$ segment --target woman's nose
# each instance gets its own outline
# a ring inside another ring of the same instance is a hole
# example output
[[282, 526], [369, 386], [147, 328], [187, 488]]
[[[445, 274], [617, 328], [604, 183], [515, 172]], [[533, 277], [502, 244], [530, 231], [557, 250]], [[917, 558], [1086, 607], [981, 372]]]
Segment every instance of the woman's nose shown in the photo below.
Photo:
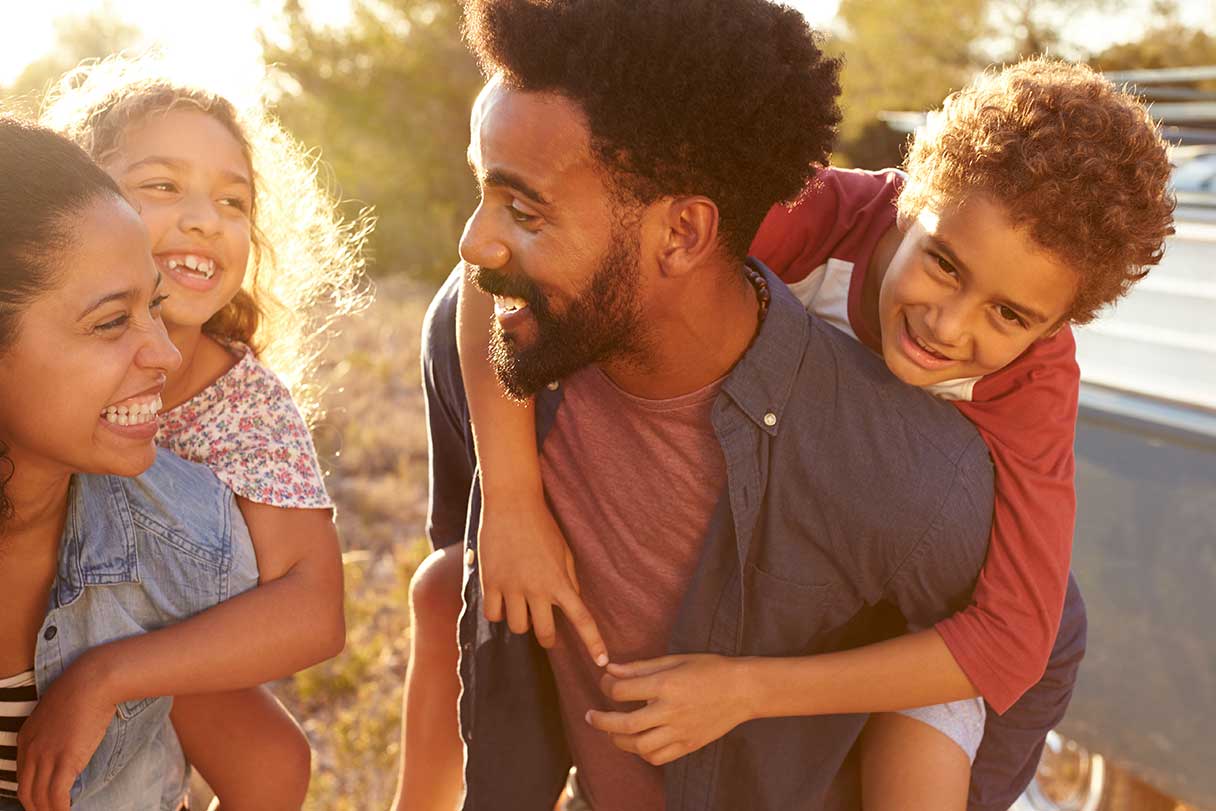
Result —
[[160, 318], [154, 318], [151, 323], [145, 341], [138, 354], [137, 361], [143, 367], [168, 373], [174, 371], [180, 364], [182, 359], [179, 351], [167, 334], [166, 328]]

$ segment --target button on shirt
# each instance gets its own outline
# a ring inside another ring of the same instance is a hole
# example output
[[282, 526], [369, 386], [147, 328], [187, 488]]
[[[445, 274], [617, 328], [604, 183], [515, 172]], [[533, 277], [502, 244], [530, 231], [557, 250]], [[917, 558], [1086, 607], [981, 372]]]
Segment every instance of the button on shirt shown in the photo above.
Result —
[[[896, 380], [868, 349], [812, 317], [766, 268], [756, 263], [769, 282], [773, 300], [754, 342], [723, 383], [710, 414], [726, 463], [726, 483], [668, 642], [668, 651], [787, 657], [843, 649], [898, 634], [908, 623], [924, 627], [964, 606], [985, 556], [994, 486], [986, 448], [974, 429], [953, 407]], [[553, 806], [571, 761], [548, 661], [531, 635], [513, 635], [503, 623], [488, 623], [481, 609], [478, 576], [466, 577], [461, 628], [461, 723], [467, 744], [465, 810], [526, 811]], [[667, 810], [856, 808], [846, 757], [866, 720], [863, 714], [753, 720], [663, 769]], [[475, 549], [479, 506], [471, 432], [455, 346], [454, 313], [460, 278], [453, 273], [428, 312], [422, 361], [428, 410], [431, 472], [428, 530], [437, 547], [460, 541]], [[539, 392], [536, 402], [538, 441], [542, 442], [563, 402], [561, 388]]]

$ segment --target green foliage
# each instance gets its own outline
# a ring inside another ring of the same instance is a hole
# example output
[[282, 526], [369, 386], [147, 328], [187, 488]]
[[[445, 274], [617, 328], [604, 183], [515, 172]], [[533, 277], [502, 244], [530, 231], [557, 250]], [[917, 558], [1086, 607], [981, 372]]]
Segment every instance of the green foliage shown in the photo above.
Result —
[[265, 42], [267, 62], [272, 64], [283, 91], [276, 110], [285, 125], [305, 143], [322, 145], [324, 158], [344, 184], [340, 192], [357, 206], [373, 204], [379, 222], [371, 242], [373, 266], [378, 273], [405, 273], [435, 280], [452, 267], [462, 226], [475, 203], [475, 189], [465, 161], [469, 109], [483, 81], [459, 37], [459, 6], [452, 0], [354, 0], [354, 23], [341, 31], [312, 26], [296, 0], [287, 3], [288, 39], [283, 43]]
[[[1113, 45], [1090, 58], [1090, 65], [1104, 71], [1180, 67], [1216, 64], [1216, 38], [1204, 32], [1189, 28], [1180, 20], [1178, 3], [1171, 0], [1159, 0], [1155, 5], [1152, 18], [1155, 22], [1145, 30], [1141, 38], [1135, 41]], [[1210, 86], [1200, 85], [1210, 90]]]
[[4, 107], [10, 111], [25, 116], [34, 117], [38, 112], [38, 106], [48, 87], [84, 59], [96, 59], [137, 46], [141, 35], [137, 28], [119, 19], [109, 6], [104, 7], [86, 16], [61, 18], [55, 22], [55, 45], [50, 53], [29, 64], [9, 87], [0, 88], [0, 96], [4, 97]]

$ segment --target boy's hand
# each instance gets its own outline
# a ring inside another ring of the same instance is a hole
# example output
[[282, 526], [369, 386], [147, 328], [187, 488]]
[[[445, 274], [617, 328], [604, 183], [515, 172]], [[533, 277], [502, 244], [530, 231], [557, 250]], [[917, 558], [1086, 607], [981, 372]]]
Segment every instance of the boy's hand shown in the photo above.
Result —
[[593, 727], [608, 734], [618, 748], [638, 755], [653, 765], [662, 765], [692, 752], [723, 736], [740, 723], [750, 719], [748, 685], [741, 672], [740, 659], [708, 654], [690, 654], [669, 656], [622, 665], [611, 663], [601, 681], [601, 688], [605, 695], [617, 702], [646, 702], [646, 706], [631, 712], [588, 711], [586, 719]]
[[491, 621], [501, 621], [505, 617], [512, 632], [521, 634], [533, 627], [539, 643], [547, 649], [557, 641], [552, 606], [558, 606], [572, 625], [596, 663], [602, 667], [609, 662], [606, 646], [595, 622], [580, 596], [572, 556], [562, 534], [542, 498], [517, 500], [505, 511], [492, 510], [483, 505], [481, 528], [479, 532], [480, 574], [485, 616]]
[[102, 694], [101, 679], [89, 672], [85, 654], [59, 677], [40, 698], [34, 710], [24, 723], [18, 735], [16, 767], [19, 799], [27, 811], [69, 811], [70, 791], [78, 775], [83, 771], [101, 741], [116, 710], [116, 704]]

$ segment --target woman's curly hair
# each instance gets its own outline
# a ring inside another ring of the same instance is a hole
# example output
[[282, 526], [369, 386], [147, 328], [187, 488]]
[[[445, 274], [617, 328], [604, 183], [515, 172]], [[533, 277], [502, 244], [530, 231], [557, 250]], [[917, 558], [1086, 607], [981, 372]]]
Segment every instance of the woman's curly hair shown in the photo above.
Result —
[[212, 90], [175, 78], [173, 68], [152, 55], [132, 59], [116, 55], [100, 61], [89, 60], [65, 75], [49, 92], [43, 103], [42, 123], [69, 136], [102, 165], [122, 145], [125, 132], [148, 117], [183, 108], [203, 111], [224, 126], [235, 138], [251, 168], [253, 180], [251, 253], [241, 291], [202, 327], [205, 333], [223, 341], [245, 343], [286, 382], [303, 414], [311, 422], [320, 416], [319, 393], [311, 380], [327, 328], [338, 318], [363, 308], [370, 297], [365, 279], [363, 250], [374, 221], [366, 209], [349, 222], [338, 213], [338, 204], [317, 175], [322, 167], [316, 153], [305, 149], [257, 102], [241, 109]]
[[908, 179], [899, 201], [900, 216], [906, 223], [928, 206], [947, 207], [962, 205], [970, 195], [983, 194], [1001, 206], [1015, 227], [1026, 230], [1033, 242], [1078, 272], [1078, 289], [1067, 319], [1080, 325], [1091, 321], [1102, 307], [1120, 298], [1162, 258], [1165, 238], [1172, 233], [1174, 198], [1168, 187], [1171, 168], [1160, 130], [1142, 103], [1087, 67], [1038, 56], [980, 75], [968, 87], [948, 97], [941, 110], [930, 114], [923, 131], [915, 136], [907, 161]]
[[501, 74], [506, 86], [531, 92], [552, 92], [575, 102], [584, 113], [596, 156], [622, 200], [646, 205], [666, 195], [705, 195], [719, 207], [721, 244], [734, 256], [743, 257], [765, 214], [775, 202], [793, 200], [830, 155], [839, 121], [839, 63], [822, 52], [819, 40], [798, 11], [763, 0], [467, 0], [464, 13], [465, 37], [485, 76]]

